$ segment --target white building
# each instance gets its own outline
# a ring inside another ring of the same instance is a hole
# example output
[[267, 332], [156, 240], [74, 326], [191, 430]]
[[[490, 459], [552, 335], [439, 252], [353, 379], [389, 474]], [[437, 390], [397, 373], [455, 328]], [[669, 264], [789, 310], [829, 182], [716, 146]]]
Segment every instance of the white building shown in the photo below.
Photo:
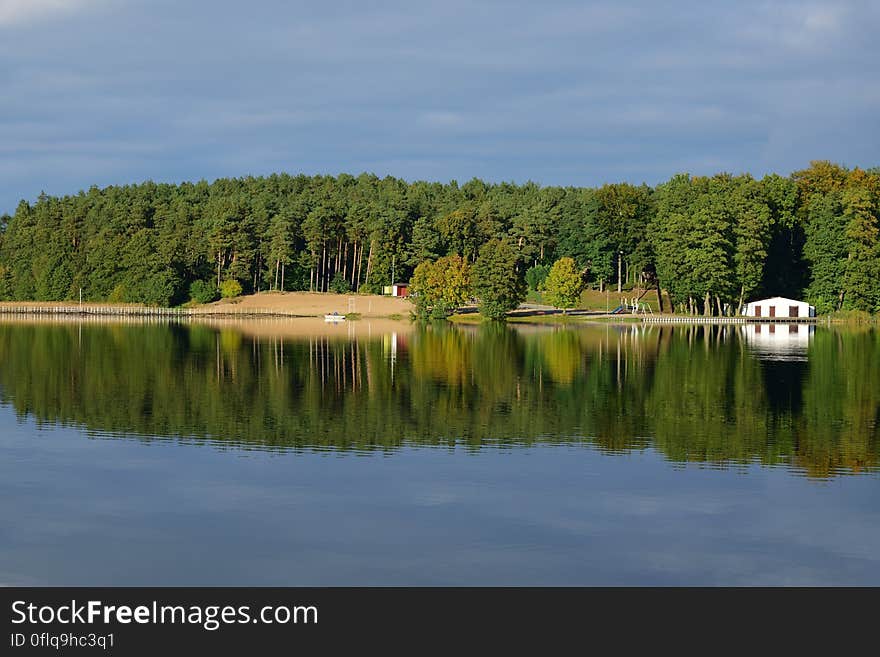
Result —
[[743, 314], [748, 317], [767, 319], [777, 318], [781, 319], [788, 318], [807, 318], [816, 316], [815, 307], [804, 302], [781, 297], [773, 297], [771, 298], [748, 303]]

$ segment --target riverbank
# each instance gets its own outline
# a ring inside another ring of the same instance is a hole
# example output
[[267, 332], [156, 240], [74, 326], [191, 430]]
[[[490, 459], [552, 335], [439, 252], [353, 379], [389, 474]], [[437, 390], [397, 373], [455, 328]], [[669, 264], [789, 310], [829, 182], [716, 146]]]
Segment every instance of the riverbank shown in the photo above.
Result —
[[363, 318], [408, 319], [413, 305], [405, 299], [378, 295], [370, 295], [298, 292], [277, 293], [271, 292], [245, 296], [197, 306], [169, 308], [159, 308], [133, 304], [54, 302], [0, 302], [0, 315], [89, 315], [112, 316], [176, 317], [265, 317], [321, 317], [325, 315], [335, 313]]
[[[324, 315], [336, 313], [352, 319], [381, 319], [396, 322], [408, 322], [414, 307], [409, 300], [397, 297], [373, 295], [297, 292], [266, 292], [215, 302], [210, 304], [170, 308], [161, 308], [131, 304], [58, 302], [0, 302], [0, 317], [74, 317], [78, 316], [101, 317], [224, 319], [273, 318], [319, 318], [323, 321]], [[526, 302], [508, 315], [508, 323], [517, 324], [571, 325], [595, 323], [628, 324], [646, 321], [654, 323], [741, 323], [749, 320], [742, 317], [710, 317], [673, 314], [615, 314], [592, 308], [571, 309], [565, 313], [548, 305]], [[832, 324], [878, 324], [880, 317], [863, 313], [840, 312], [809, 319], [810, 322]], [[465, 308], [448, 319], [457, 324], [480, 324], [483, 320], [475, 306]]]
[[[636, 323], [659, 324], [742, 324], [765, 323], [790, 324], [794, 323], [836, 325], [873, 325], [880, 324], [880, 316], [863, 314], [858, 315], [837, 313], [808, 318], [759, 318], [740, 316], [713, 316], [648, 313], [633, 314], [629, 313], [617, 314], [580, 309], [569, 310], [565, 313], [556, 309], [524, 305], [516, 310], [510, 312], [507, 317], [507, 323], [514, 324], [551, 325], [558, 326], [593, 324], [632, 324]], [[463, 325], [479, 324], [484, 320], [475, 308], [449, 317], [450, 322]]]

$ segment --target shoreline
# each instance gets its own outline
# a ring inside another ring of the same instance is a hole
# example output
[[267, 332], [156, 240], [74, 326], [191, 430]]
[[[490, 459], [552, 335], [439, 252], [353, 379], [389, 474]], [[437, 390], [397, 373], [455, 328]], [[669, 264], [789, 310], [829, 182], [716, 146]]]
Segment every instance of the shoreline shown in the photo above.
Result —
[[[108, 319], [117, 318], [167, 320], [323, 320], [325, 315], [337, 313], [351, 322], [374, 320], [404, 324], [412, 324], [412, 303], [404, 298], [375, 295], [344, 295], [330, 293], [302, 292], [276, 293], [272, 292], [246, 296], [197, 306], [165, 308], [123, 303], [69, 302], [0, 302], [0, 318], [72, 318]], [[793, 323], [816, 325], [878, 325], [880, 318], [875, 316], [854, 317], [827, 315], [808, 318], [793, 318], [709, 317], [667, 313], [643, 315], [615, 314], [583, 309], [572, 309], [565, 313], [548, 307], [524, 305], [507, 316], [507, 323], [514, 325], [574, 326], [591, 324], [608, 325], [663, 325], [688, 324], [692, 325], [770, 323], [786, 324]], [[481, 324], [484, 320], [475, 309], [452, 315], [447, 320], [452, 324], [463, 326]]]
[[409, 320], [412, 304], [403, 298], [368, 295], [298, 292], [279, 293], [271, 292], [245, 296], [196, 306], [157, 307], [125, 303], [95, 302], [46, 302], [30, 301], [0, 302], [0, 315], [15, 316], [72, 316], [136, 317], [180, 319], [189, 318], [232, 318], [236, 319], [255, 318], [322, 318], [326, 315], [336, 313], [347, 317], [351, 320], [364, 319]]

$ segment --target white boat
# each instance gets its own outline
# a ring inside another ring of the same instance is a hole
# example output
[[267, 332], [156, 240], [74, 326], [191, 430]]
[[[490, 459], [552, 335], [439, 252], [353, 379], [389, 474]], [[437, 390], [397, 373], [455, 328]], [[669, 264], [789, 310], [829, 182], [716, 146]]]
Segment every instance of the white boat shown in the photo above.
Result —
[[325, 322], [329, 322], [333, 323], [340, 322], [344, 322], [346, 317], [335, 312], [331, 314], [324, 315]]

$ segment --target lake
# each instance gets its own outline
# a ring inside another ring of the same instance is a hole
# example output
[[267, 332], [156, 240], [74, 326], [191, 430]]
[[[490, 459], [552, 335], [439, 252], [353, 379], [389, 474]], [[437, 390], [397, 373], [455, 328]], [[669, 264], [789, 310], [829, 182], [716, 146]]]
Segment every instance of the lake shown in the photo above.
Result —
[[803, 325], [503, 327], [411, 326], [405, 323], [360, 321], [329, 327], [308, 320], [183, 323], [0, 321], [0, 585], [551, 585], [880, 584], [880, 331]]

